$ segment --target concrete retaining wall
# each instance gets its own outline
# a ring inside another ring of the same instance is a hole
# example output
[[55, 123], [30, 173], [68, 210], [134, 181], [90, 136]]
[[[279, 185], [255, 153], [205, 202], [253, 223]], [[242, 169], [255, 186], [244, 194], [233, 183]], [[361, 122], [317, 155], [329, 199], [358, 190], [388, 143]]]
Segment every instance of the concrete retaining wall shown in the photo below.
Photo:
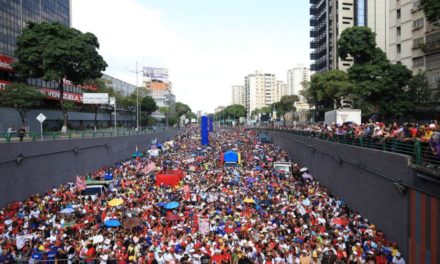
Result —
[[[20, 201], [26, 198], [31, 194], [39, 193], [43, 193], [55, 186], [74, 180], [76, 175], [83, 175], [106, 165], [112, 165], [119, 161], [129, 158], [138, 145], [139, 150], [144, 150], [150, 143], [152, 139], [157, 138], [162, 141], [170, 138], [179, 133], [178, 129], [145, 135], [118, 137], [62, 140], [35, 142], [11, 143], [0, 144], [0, 209], [9, 202], [17, 200]], [[17, 158], [20, 154], [24, 157], [20, 164], [17, 164]]]
[[288, 152], [290, 157], [302, 166], [308, 167], [312, 175], [331, 190], [333, 194], [345, 200], [350, 208], [360, 212], [362, 216], [368, 219], [386, 234], [389, 239], [398, 243], [403, 254], [407, 257], [408, 249], [408, 192], [400, 194], [394, 186], [393, 182], [411, 183], [415, 173], [409, 166], [409, 157], [375, 150], [367, 149], [300, 136], [290, 134], [282, 132], [269, 132], [274, 142]]

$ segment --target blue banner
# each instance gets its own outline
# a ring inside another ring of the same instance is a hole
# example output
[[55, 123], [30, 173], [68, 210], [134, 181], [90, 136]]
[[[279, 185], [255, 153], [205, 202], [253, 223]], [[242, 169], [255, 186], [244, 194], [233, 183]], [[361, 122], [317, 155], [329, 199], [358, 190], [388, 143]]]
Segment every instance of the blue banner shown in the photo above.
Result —
[[209, 146], [209, 139], [208, 122], [208, 117], [206, 116], [202, 116], [201, 119], [201, 145], [207, 146], [208, 144]]

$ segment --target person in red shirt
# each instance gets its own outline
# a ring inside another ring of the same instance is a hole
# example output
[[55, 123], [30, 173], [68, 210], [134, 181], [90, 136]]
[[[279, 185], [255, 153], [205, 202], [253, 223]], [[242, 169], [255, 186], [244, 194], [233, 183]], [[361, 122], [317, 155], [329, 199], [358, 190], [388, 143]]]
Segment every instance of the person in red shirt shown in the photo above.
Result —
[[378, 252], [378, 253], [375, 259], [376, 263], [377, 264], [384, 264], [388, 263], [388, 261], [386, 257], [382, 252]]
[[86, 255], [86, 263], [94, 263], [94, 259], [96, 254], [96, 251], [94, 247], [92, 246], [94, 245], [88, 245], [88, 247]]

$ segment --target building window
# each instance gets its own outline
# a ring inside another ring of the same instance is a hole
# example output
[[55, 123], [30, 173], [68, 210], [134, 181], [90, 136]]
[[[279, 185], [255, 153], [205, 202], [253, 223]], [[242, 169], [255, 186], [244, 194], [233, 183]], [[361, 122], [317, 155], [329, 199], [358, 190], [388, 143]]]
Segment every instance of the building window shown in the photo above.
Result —
[[401, 17], [401, 10], [399, 9], [396, 10], [397, 19], [400, 19]]
[[401, 52], [401, 44], [397, 44], [396, 48], [397, 46], [397, 53], [400, 54]]
[[424, 38], [422, 37], [418, 38], [417, 38], [413, 40], [413, 48], [416, 49], [421, 47], [424, 43]]
[[413, 30], [417, 30], [418, 29], [423, 28], [424, 24], [424, 18], [419, 18], [421, 19], [418, 19], [414, 21], [413, 22]]
[[397, 36], [401, 36], [401, 28], [399, 25], [397, 28]]
[[418, 58], [414, 58], [413, 61], [413, 65], [414, 67], [419, 66], [423, 66], [424, 64], [424, 57], [416, 57]]

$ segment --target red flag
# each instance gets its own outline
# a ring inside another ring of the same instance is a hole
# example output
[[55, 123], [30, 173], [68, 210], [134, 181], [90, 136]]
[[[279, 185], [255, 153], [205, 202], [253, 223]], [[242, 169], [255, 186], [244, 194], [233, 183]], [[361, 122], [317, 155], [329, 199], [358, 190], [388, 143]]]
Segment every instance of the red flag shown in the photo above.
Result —
[[86, 186], [87, 188], [86, 182], [82, 177], [76, 176], [76, 186], [79, 191], [81, 191], [85, 189], [86, 189]]

